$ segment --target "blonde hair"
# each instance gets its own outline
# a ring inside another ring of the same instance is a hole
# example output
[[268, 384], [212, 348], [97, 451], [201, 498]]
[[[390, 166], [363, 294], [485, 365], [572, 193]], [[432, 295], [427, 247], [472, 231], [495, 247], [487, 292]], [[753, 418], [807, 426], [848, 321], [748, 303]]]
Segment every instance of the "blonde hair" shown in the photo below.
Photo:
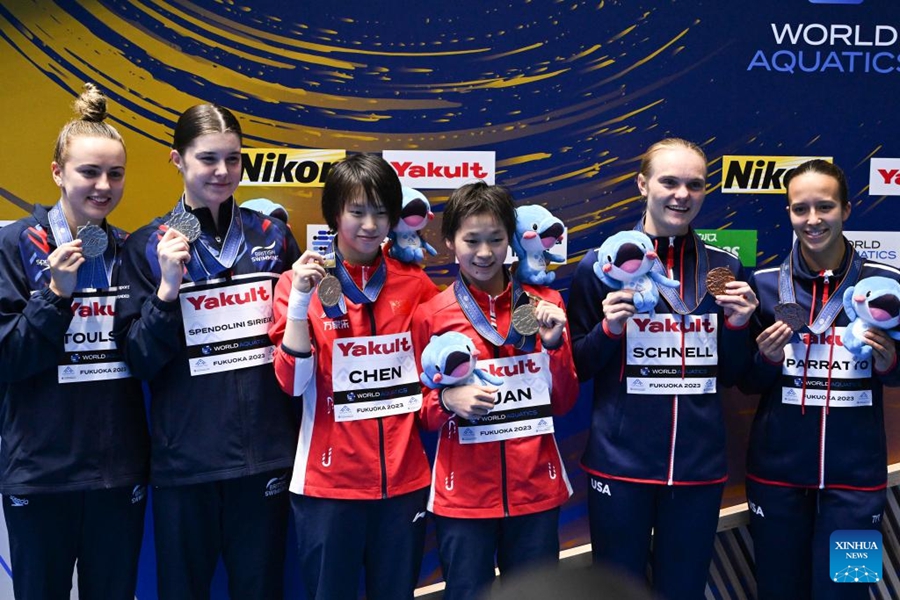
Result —
[[707, 158], [703, 150], [695, 143], [676, 137], [662, 139], [655, 143], [648, 148], [642, 157], [639, 173], [646, 178], [650, 177], [651, 164], [654, 157], [660, 152], [666, 150], [682, 148], [695, 152], [704, 161], [704, 176], [705, 174], [705, 166], [707, 162]]
[[88, 82], [84, 84], [84, 90], [74, 102], [72, 106], [78, 117], [68, 122], [59, 132], [54, 151], [53, 160], [60, 166], [64, 165], [68, 155], [68, 149], [71, 139], [77, 137], [95, 137], [111, 139], [119, 142], [124, 149], [125, 145], [121, 136], [113, 126], [104, 122], [107, 116], [107, 100], [104, 94], [92, 83]]

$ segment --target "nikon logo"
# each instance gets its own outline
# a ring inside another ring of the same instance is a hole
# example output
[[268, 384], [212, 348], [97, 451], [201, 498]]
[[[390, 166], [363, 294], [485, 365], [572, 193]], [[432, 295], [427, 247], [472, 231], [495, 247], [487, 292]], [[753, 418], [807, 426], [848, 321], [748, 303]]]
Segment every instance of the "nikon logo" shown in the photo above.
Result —
[[347, 153], [343, 150], [301, 150], [281, 148], [277, 149], [265, 149], [245, 150], [242, 154], [242, 169], [241, 186], [322, 187], [330, 168], [337, 162], [343, 159]]
[[723, 172], [722, 193], [741, 193], [774, 194], [784, 193], [784, 178], [787, 173], [806, 161], [817, 158], [831, 162], [832, 157], [761, 156], [731, 156], [727, 155], [723, 157], [722, 174]]

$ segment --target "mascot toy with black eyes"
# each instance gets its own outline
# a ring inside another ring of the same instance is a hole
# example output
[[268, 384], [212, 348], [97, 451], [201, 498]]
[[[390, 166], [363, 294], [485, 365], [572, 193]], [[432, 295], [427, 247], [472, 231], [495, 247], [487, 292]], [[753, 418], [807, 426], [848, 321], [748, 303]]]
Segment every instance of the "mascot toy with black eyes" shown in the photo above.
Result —
[[546, 208], [538, 205], [524, 205], [516, 208], [516, 234], [510, 242], [514, 253], [518, 258], [518, 263], [513, 272], [513, 276], [520, 282], [536, 285], [548, 285], [554, 281], [555, 273], [547, 270], [547, 262], [564, 263], [565, 257], [550, 252], [550, 248], [563, 240], [566, 230], [561, 220], [552, 215]]
[[437, 250], [423, 238], [420, 232], [434, 216], [427, 198], [420, 191], [403, 186], [402, 191], [402, 203], [400, 219], [395, 227], [389, 232], [388, 237], [391, 242], [388, 252], [391, 257], [404, 263], [421, 263], [424, 259], [424, 255], [426, 251], [433, 256], [437, 254]]
[[485, 383], [498, 386], [502, 384], [502, 380], [475, 366], [479, 352], [470, 337], [458, 332], [450, 331], [432, 337], [422, 352], [421, 361], [423, 372], [420, 377], [423, 384], [432, 389], [437, 389], [460, 385]]
[[613, 289], [627, 289], [634, 290], [633, 303], [638, 313], [649, 313], [651, 317], [655, 315], [655, 307], [659, 298], [658, 285], [673, 288], [679, 287], [681, 283], [652, 270], [653, 265], [657, 257], [652, 241], [646, 234], [631, 230], [617, 233], [606, 239], [597, 251], [599, 257], [593, 267], [596, 276], [606, 285]]
[[884, 330], [893, 340], [900, 340], [900, 333], [890, 330], [900, 325], [900, 284], [892, 279], [877, 276], [863, 279], [845, 291], [843, 298], [844, 309], [851, 322], [845, 331], [842, 340], [843, 346], [857, 358], [868, 358], [872, 353], [872, 347], [865, 343], [865, 331], [872, 327]]

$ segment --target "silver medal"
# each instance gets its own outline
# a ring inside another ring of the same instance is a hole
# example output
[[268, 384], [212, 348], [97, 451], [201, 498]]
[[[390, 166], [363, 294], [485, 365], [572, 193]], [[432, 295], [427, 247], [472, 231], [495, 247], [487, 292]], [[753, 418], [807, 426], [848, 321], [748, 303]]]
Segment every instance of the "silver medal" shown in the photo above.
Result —
[[186, 211], [173, 214], [165, 224], [170, 228], [172, 228], [181, 233], [192, 243], [200, 237], [201, 227], [199, 220], [191, 213]]
[[108, 246], [108, 237], [106, 232], [97, 225], [90, 224], [79, 228], [76, 237], [82, 241], [82, 254], [87, 259], [92, 259], [103, 255]]

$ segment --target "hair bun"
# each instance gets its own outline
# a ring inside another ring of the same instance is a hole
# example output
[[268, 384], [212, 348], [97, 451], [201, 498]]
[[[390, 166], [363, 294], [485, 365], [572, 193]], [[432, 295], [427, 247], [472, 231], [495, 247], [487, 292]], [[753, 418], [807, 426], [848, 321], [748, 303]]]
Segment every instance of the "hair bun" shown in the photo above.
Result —
[[84, 92], [75, 100], [74, 105], [75, 112], [80, 116], [81, 120], [99, 123], [103, 121], [107, 116], [107, 100], [105, 95], [101, 92], [97, 86], [90, 82], [84, 83]]

